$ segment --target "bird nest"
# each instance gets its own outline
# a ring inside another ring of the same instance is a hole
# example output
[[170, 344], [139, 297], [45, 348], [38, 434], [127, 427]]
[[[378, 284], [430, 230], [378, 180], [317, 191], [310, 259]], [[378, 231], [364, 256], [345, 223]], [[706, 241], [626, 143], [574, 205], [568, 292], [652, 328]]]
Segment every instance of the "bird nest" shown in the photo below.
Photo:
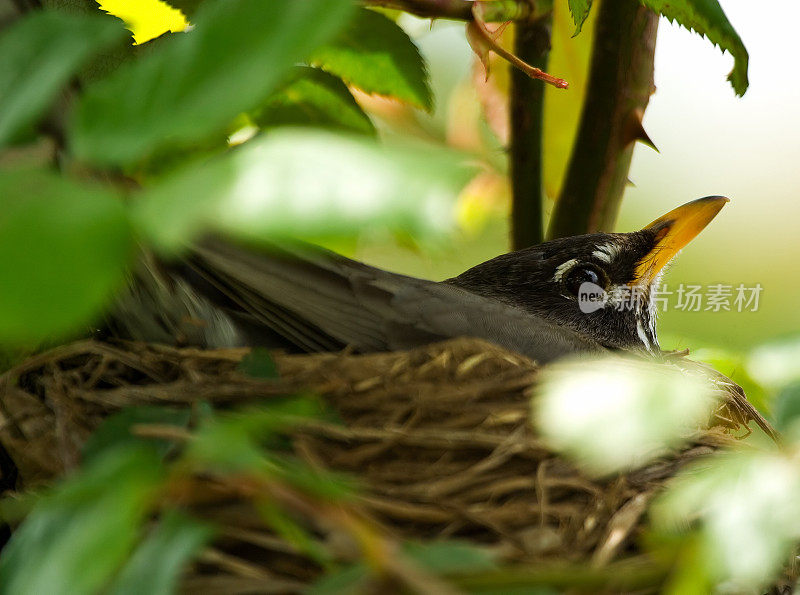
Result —
[[[300, 391], [314, 391], [338, 414], [339, 422], [316, 421], [293, 430], [291, 446], [295, 454], [316, 469], [334, 470], [356, 477], [360, 486], [355, 498], [346, 505], [347, 514], [393, 544], [410, 538], [419, 541], [459, 539], [487, 547], [500, 559], [511, 562], [574, 562], [590, 568], [613, 568], [614, 564], [643, 558], [637, 539], [642, 530], [647, 504], [669, 478], [692, 460], [734, 443], [746, 426], [748, 415], [733, 398], [724, 399], [709, 428], [698, 432], [685, 447], [629, 474], [598, 480], [587, 476], [547, 447], [529, 423], [531, 390], [540, 368], [530, 360], [479, 340], [455, 340], [403, 352], [360, 355], [349, 354], [275, 355], [280, 379], [262, 380], [244, 374], [238, 365], [248, 350], [203, 351], [142, 344], [82, 341], [38, 355], [0, 377], [0, 440], [18, 474], [16, 490], [27, 489], [51, 482], [80, 465], [82, 444], [109, 415], [129, 406], [162, 404], [188, 409], [203, 401], [221, 408], [257, 403]], [[219, 527], [218, 535], [184, 577], [184, 589], [204, 593], [299, 592], [323, 571], [317, 561], [273, 532], [252, 503], [253, 488], [234, 476], [201, 475], [184, 491], [181, 502]], [[284, 497], [295, 504], [294, 516], [335, 560], [352, 556], [352, 541], [335, 537], [348, 522], [330, 523], [338, 513], [309, 506], [305, 499]], [[139, 427], [142, 434], [170, 435], [169, 427]], [[191, 439], [191, 429], [174, 439]]]

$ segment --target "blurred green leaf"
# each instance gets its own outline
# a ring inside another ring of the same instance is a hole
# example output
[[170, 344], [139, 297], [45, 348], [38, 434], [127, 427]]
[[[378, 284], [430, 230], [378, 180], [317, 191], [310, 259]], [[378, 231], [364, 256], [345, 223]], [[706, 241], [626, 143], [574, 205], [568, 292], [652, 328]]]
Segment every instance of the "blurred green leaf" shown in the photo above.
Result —
[[405, 552], [423, 568], [436, 574], [442, 574], [466, 572], [477, 572], [496, 569], [496, 565], [490, 553], [485, 549], [471, 544], [454, 541], [421, 543], [409, 542], [404, 545]]
[[719, 46], [723, 51], [727, 51], [734, 57], [734, 68], [727, 77], [734, 89], [737, 95], [742, 96], [748, 88], [748, 68], [749, 58], [748, 53], [741, 39], [727, 18], [717, 0], [639, 0], [643, 5], [666, 17], [670, 22], [676, 21], [685, 28], [709, 39], [713, 44]]
[[247, 375], [254, 378], [269, 379], [275, 379], [279, 377], [277, 366], [269, 351], [263, 348], [255, 348], [243, 358], [237, 368]]
[[124, 280], [125, 268], [133, 253], [133, 240], [125, 209], [119, 198], [107, 190], [92, 186], [84, 186], [44, 170], [0, 170], [0, 194], [3, 198], [3, 209], [0, 217], [0, 342], [28, 344], [76, 330], [80, 325], [89, 323]]
[[290, 456], [280, 456], [268, 453], [267, 458], [271, 465], [271, 474], [305, 493], [319, 497], [329, 502], [336, 502], [345, 500], [351, 497], [356, 486], [354, 482], [347, 476], [331, 472], [321, 472], [311, 467], [302, 461]]
[[767, 343], [758, 347], [752, 351], [746, 362], [746, 370], [749, 376], [753, 377], [757, 382], [773, 391], [777, 391], [790, 384], [800, 380], [800, 368], [797, 364], [800, 359], [800, 339], [796, 336], [791, 336], [776, 341]]
[[254, 109], [265, 99], [295, 63], [333, 35], [347, 22], [352, 6], [350, 0], [269, 0], [210, 0], [204, 3], [194, 19], [194, 30], [167, 40], [162, 45], [88, 88], [77, 107], [71, 130], [71, 144], [78, 156], [98, 164], [121, 165], [135, 163], [158, 148], [187, 146], [223, 129], [237, 114]]
[[367, 585], [371, 574], [369, 567], [363, 563], [358, 563], [341, 569], [336, 571], [329, 572], [324, 575], [306, 590], [306, 595], [339, 595], [343, 593], [359, 593], [363, 592]]
[[652, 507], [650, 514], [655, 530], [666, 535], [685, 532], [699, 521], [700, 548], [698, 558], [715, 584], [725, 583], [730, 592], [757, 592], [776, 576], [782, 566], [790, 560], [790, 556], [800, 537], [800, 470], [792, 454], [743, 451], [709, 457], [683, 469]]
[[177, 251], [203, 231], [218, 230], [253, 240], [309, 235], [320, 237], [351, 234], [368, 225], [410, 230], [419, 235], [441, 233], [453, 227], [454, 204], [458, 191], [469, 178], [471, 168], [465, 166], [459, 154], [424, 145], [385, 147], [367, 139], [307, 130], [279, 130], [250, 141], [240, 148], [217, 159], [182, 170], [146, 192], [136, 207], [135, 218], [141, 231], [162, 251]]
[[314, 51], [309, 60], [311, 64], [338, 76], [347, 83], [369, 93], [391, 97], [430, 111], [434, 105], [426, 67], [417, 47], [405, 32], [390, 19], [379, 13], [361, 8], [349, 27], [334, 41]]
[[708, 566], [703, 558], [702, 541], [694, 532], [683, 538], [676, 556], [675, 566], [662, 591], [663, 595], [706, 595], [714, 591], [714, 586], [710, 576]]
[[212, 465], [226, 471], [245, 471], [275, 473], [275, 465], [268, 460], [261, 444], [269, 440], [271, 436], [285, 431], [307, 420], [319, 417], [321, 413], [320, 402], [311, 398], [291, 398], [276, 400], [265, 406], [217, 415], [201, 423], [192, 441], [187, 445], [186, 457], [202, 465]]
[[780, 433], [794, 441], [800, 441], [800, 381], [797, 381], [784, 387], [779, 391], [775, 400], [774, 413], [774, 419], [776, 428]]
[[16, 140], [19, 134], [29, 128], [46, 111], [69, 80], [91, 56], [124, 39], [127, 33], [117, 19], [99, 15], [73, 15], [44, 11], [37, 11], [26, 16], [2, 33], [0, 40], [0, 147]]
[[209, 540], [214, 532], [208, 526], [178, 512], [170, 511], [161, 520], [153, 532], [141, 543], [120, 573], [106, 592], [110, 595], [169, 595], [176, 592], [177, 583], [181, 573], [186, 565]]
[[[82, 451], [84, 462], [92, 461], [96, 456], [101, 456], [110, 448], [127, 445], [141, 444], [145, 439], [136, 436], [131, 433], [133, 426], [140, 424], [163, 424], [172, 426], [187, 427], [191, 417], [191, 412], [188, 408], [183, 409], [161, 406], [142, 406], [126, 408], [107, 418], [89, 438], [84, 445]], [[173, 443], [167, 440], [159, 440], [151, 439], [146, 441], [154, 446], [162, 456], [172, 447]]]
[[165, 0], [169, 5], [180, 10], [187, 18], [191, 18], [195, 13], [204, 1], [205, 0]]
[[285, 510], [271, 502], [261, 502], [258, 505], [259, 514], [277, 535], [296, 548], [298, 552], [306, 554], [319, 564], [324, 565], [329, 561], [330, 555], [320, 543], [316, 542], [307, 529], [290, 517]]
[[275, 452], [285, 446], [284, 450], [291, 449], [291, 443], [284, 443], [278, 438], [289, 430], [310, 420], [321, 418], [324, 412], [319, 400], [311, 397], [294, 397], [275, 401], [265, 406], [219, 415], [202, 423], [189, 443], [185, 452], [186, 459], [198, 467], [212, 467], [224, 473], [251, 473], [269, 480], [277, 480], [293, 486], [304, 492], [329, 500], [339, 500], [351, 496], [353, 485], [346, 478], [337, 474], [317, 471], [287, 453]]
[[296, 67], [295, 76], [277, 92], [272, 95], [264, 107], [259, 110], [254, 117], [256, 124], [262, 128], [289, 125], [323, 127], [372, 135], [376, 133], [373, 124], [357, 103], [344, 83], [338, 78], [319, 69], [307, 67]]
[[112, 449], [41, 500], [30, 515], [16, 531], [0, 557], [0, 593], [12, 595], [53, 595], [97, 592], [120, 566], [135, 544], [141, 527], [149, 511], [150, 502], [164, 475], [158, 457], [150, 448]]
[[711, 382], [700, 374], [677, 369], [667, 364], [614, 356], [559, 362], [544, 369], [533, 404], [535, 424], [549, 444], [571, 456], [589, 472], [600, 475], [636, 468], [664, 454], [666, 449], [680, 445], [709, 420], [717, 398]]
[[582, 27], [588, 16], [592, 5], [592, 0], [569, 0], [568, 4], [571, 15], [576, 27], [574, 34], [576, 37], [581, 31]]

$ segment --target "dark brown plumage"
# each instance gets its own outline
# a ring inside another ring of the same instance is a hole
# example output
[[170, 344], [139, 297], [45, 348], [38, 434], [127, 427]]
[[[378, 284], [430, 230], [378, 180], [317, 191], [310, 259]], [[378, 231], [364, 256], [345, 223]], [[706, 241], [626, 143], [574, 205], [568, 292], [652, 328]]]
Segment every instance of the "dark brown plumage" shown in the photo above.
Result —
[[[349, 346], [361, 352], [401, 349], [457, 336], [484, 338], [543, 362], [565, 355], [614, 349], [658, 351], [651, 292], [666, 263], [713, 218], [727, 199], [709, 196], [678, 208], [639, 231], [628, 233], [599, 233], [560, 239], [494, 258], [442, 283], [387, 272], [305, 244], [285, 244], [255, 251], [216, 239], [199, 244], [183, 262], [164, 270], [145, 260], [135, 282], [110, 319], [110, 328], [115, 334], [138, 339], [205, 346], [262, 345], [300, 351], [336, 350]], [[586, 312], [577, 296], [584, 287], [597, 287], [604, 297], [603, 307]]]

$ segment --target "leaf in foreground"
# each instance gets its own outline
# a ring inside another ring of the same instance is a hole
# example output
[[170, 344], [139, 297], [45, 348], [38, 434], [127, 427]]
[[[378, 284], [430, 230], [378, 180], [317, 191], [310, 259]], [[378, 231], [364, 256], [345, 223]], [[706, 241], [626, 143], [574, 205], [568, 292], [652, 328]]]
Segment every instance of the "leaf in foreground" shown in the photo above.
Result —
[[0, 342], [31, 345], [41, 340], [73, 331], [90, 322], [124, 280], [125, 269], [132, 255], [133, 241], [126, 211], [118, 196], [104, 189], [82, 185], [44, 170], [24, 169], [20, 170], [0, 170], [0, 194], [3, 198], [3, 210], [0, 222]]
[[0, 557], [0, 593], [19, 595], [94, 593], [103, 586], [124, 560], [134, 545], [148, 511], [150, 501], [162, 478], [162, 469], [157, 455], [149, 449], [114, 449], [40, 501], [26, 520], [16, 531]]
[[266, 104], [256, 113], [254, 120], [261, 128], [281, 126], [314, 126], [366, 134], [371, 136], [375, 135], [375, 129], [369, 118], [357, 103], [347, 87], [340, 79], [321, 70], [308, 67], [297, 67], [293, 78], [283, 87], [271, 96]]
[[106, 592], [110, 595], [137, 595], [145, 593], [149, 595], [169, 595], [176, 592], [177, 583], [184, 568], [213, 535], [211, 528], [196, 520], [172, 510], [164, 516], [154, 530], [136, 550], [112, 585]]
[[464, 166], [460, 155], [423, 145], [384, 147], [368, 139], [344, 136], [318, 131], [280, 130], [252, 140], [236, 150], [209, 162], [188, 168], [146, 191], [137, 205], [136, 218], [141, 231], [165, 252], [177, 250], [205, 230], [222, 231], [252, 240], [303, 236], [328, 237], [352, 234], [367, 226], [381, 226], [423, 234], [441, 233], [452, 228], [456, 195], [469, 177], [469, 168]]
[[296, 63], [338, 31], [347, 21], [352, 9], [349, 0], [269, 0], [206, 1], [196, 15], [193, 31], [176, 35], [157, 48], [88, 88], [77, 108], [71, 131], [72, 147], [80, 157], [98, 164], [123, 165], [135, 163], [159, 148], [187, 146], [223, 129], [239, 114], [256, 108]]
[[173, 442], [163, 439], [145, 439], [135, 435], [133, 431], [134, 426], [142, 424], [151, 424], [172, 426], [180, 428], [186, 428], [190, 421], [192, 413], [189, 408], [182, 409], [165, 406], [152, 405], [127, 407], [105, 419], [101, 425], [96, 429], [84, 444], [82, 450], [82, 459], [84, 463], [91, 461], [95, 458], [103, 455], [108, 449], [123, 446], [140, 445], [145, 441], [163, 456], [173, 447]]
[[569, 0], [568, 5], [571, 14], [576, 27], [575, 30], [574, 35], [578, 35], [581, 31], [582, 27], [590, 12], [592, 5], [592, 0]]
[[25, 17], [2, 33], [0, 40], [0, 147], [14, 141], [18, 135], [28, 129], [47, 110], [66, 83], [91, 56], [124, 39], [127, 34], [117, 19], [96, 15], [74, 15], [43, 11], [38, 11]]
[[618, 357], [609, 357], [590, 360], [567, 361], [550, 366], [543, 374], [533, 402], [535, 423], [548, 443], [571, 456], [588, 471], [601, 475], [638, 467], [661, 455], [669, 448], [679, 446], [710, 419], [715, 399], [712, 384], [702, 377], [678, 370], [665, 363], [654, 363]]
[[332, 42], [314, 51], [310, 59], [310, 63], [338, 76], [347, 83], [369, 93], [390, 97], [430, 111], [433, 99], [424, 62], [419, 50], [406, 33], [395, 23], [384, 15], [362, 8], [349, 27]]
[[713, 44], [719, 46], [723, 51], [727, 51], [734, 57], [734, 68], [727, 77], [734, 89], [737, 95], [742, 96], [748, 88], [748, 71], [749, 55], [740, 37], [727, 18], [717, 0], [638, 0], [645, 6], [664, 16], [671, 21], [676, 21], [685, 28], [709, 39]]
[[777, 574], [782, 566], [790, 561], [791, 554], [800, 537], [800, 473], [796, 458], [782, 453], [749, 451], [732, 453], [705, 459], [683, 470], [653, 507], [651, 513], [655, 528], [662, 533], [671, 534], [687, 530], [690, 520], [700, 520], [700, 555], [697, 560], [717, 583], [726, 582], [730, 592], [756, 592]]

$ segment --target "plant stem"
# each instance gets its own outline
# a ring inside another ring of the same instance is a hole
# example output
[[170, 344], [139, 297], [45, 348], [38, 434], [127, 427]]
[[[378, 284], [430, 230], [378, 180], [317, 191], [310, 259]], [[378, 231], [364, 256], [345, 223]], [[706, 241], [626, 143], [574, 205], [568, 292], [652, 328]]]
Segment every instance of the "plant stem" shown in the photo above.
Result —
[[604, 0], [600, 6], [593, 45], [588, 87], [577, 135], [560, 197], [556, 203], [550, 224], [548, 236], [553, 238], [613, 229], [628, 176], [635, 140], [648, 140], [641, 125], [641, 119], [653, 90], [653, 60], [658, 21], [658, 16], [635, 0]]
[[[510, 174], [512, 189], [511, 237], [512, 249], [517, 250], [542, 242], [544, 230], [542, 192], [543, 182], [542, 157], [544, 84], [531, 78], [517, 69], [512, 69], [510, 100]], [[533, 21], [516, 24], [515, 53], [522, 61], [546, 71], [549, 52], [552, 20], [550, 15]]]

